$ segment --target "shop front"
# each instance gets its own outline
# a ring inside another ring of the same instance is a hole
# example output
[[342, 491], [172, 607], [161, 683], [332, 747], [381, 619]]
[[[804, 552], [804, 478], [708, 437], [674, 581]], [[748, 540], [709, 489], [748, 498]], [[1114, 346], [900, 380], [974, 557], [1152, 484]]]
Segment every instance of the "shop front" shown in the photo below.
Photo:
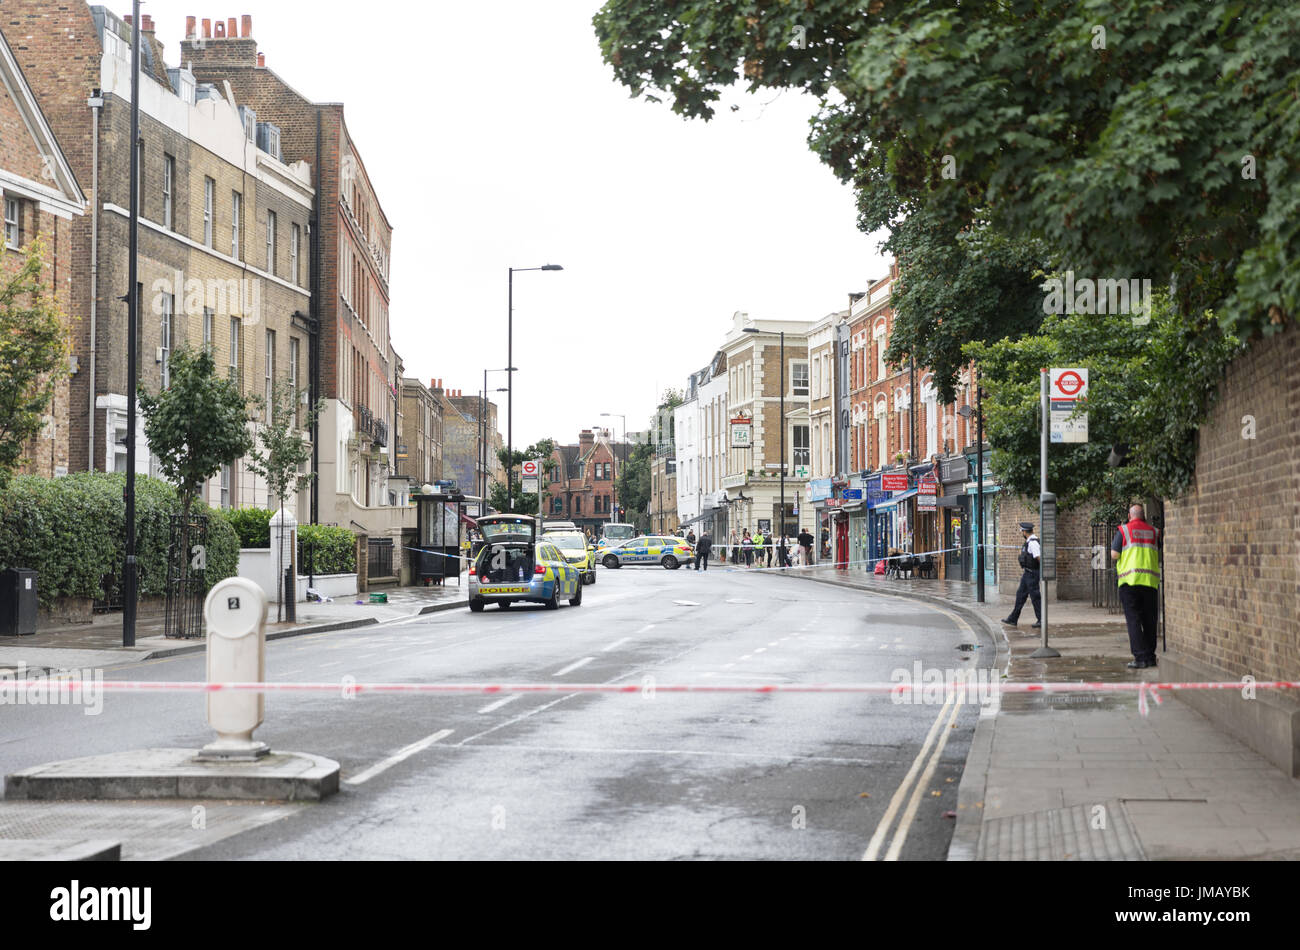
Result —
[[[977, 485], [973, 480], [966, 483], [965, 488], [968, 504], [970, 531], [972, 542], [981, 539], [984, 546], [984, 582], [986, 587], [997, 586], [998, 547], [1000, 535], [998, 513], [1001, 488], [990, 476], [988, 468], [988, 452], [984, 459], [983, 511], [977, 501]], [[973, 550], [966, 566], [965, 579], [973, 582], [976, 578], [975, 558]], [[976, 470], [974, 453], [967, 458], [972, 480]]]
[[965, 493], [965, 485], [969, 478], [969, 462], [965, 456], [956, 456], [940, 460], [940, 479], [941, 493], [938, 499], [938, 515], [943, 536], [942, 545], [945, 551], [942, 561], [942, 576], [949, 578], [968, 579], [973, 551], [970, 527], [970, 511], [972, 502]]
[[820, 563], [830, 560], [830, 539], [833, 535], [835, 508], [828, 505], [833, 495], [832, 479], [811, 479], [805, 490], [807, 510], [811, 516], [810, 530], [814, 538], [813, 557], [815, 563]]

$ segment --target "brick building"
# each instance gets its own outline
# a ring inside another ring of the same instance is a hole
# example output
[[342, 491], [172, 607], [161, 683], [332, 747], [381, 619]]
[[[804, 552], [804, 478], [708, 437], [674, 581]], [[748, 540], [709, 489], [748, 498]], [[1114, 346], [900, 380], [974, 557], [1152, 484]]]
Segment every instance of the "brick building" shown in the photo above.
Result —
[[619, 520], [614, 516], [615, 485], [620, 459], [616, 457], [616, 447], [609, 439], [608, 429], [581, 430], [578, 444], [556, 446], [551, 459], [553, 464], [543, 483], [543, 513], [550, 518], [570, 521], [598, 536], [604, 523]]
[[[280, 379], [305, 390], [309, 369], [308, 332], [293, 316], [309, 308], [309, 273], [306, 244], [313, 200], [310, 168], [300, 160], [288, 165], [274, 144], [259, 136], [259, 127], [221, 89], [196, 82], [188, 68], [167, 68], [151, 17], [141, 18], [139, 301], [137, 368], [140, 384], [153, 392], [167, 385], [170, 356], [179, 346], [208, 347], [249, 398], [264, 397]], [[59, 139], [71, 143], [68, 157], [79, 179], [91, 185], [92, 211], [72, 224], [69, 312], [78, 315], [72, 343], [79, 369], [72, 382], [70, 469], [126, 470], [127, 303], [130, 187], [131, 25], [104, 7], [5, 0], [0, 28], [21, 39], [15, 50]], [[207, 502], [227, 507], [275, 504], [244, 458], [227, 467], [204, 491]], [[136, 434], [137, 472], [158, 475], [159, 467], [148, 446], [141, 414]], [[306, 498], [285, 500], [288, 508], [304, 511]]]
[[433, 396], [433, 392], [418, 379], [402, 378], [400, 428], [395, 448], [396, 474], [411, 478], [416, 491], [420, 486], [442, 479], [443, 424], [443, 403]]
[[[499, 454], [504, 444], [498, 428], [498, 406], [478, 391], [453, 390], [444, 388], [442, 379], [431, 380], [431, 392], [442, 407], [443, 419], [442, 477], [455, 480], [463, 493], [490, 498], [490, 486], [494, 483], [505, 484], [505, 475]], [[486, 448], [487, 467], [482, 462]], [[486, 408], [486, 430], [483, 424]]]
[[252, 34], [251, 18], [210, 21], [188, 17], [181, 56], [198, 82], [230, 87], [235, 100], [255, 115], [260, 135], [276, 145], [286, 163], [305, 163], [315, 170], [316, 204], [311, 239], [313, 306], [307, 323], [318, 328], [319, 390], [327, 405], [319, 420], [319, 520], [352, 527], [364, 536], [397, 538], [403, 528], [414, 527], [414, 509], [396, 503], [402, 496], [389, 482], [395, 468], [391, 443], [398, 426], [401, 362], [390, 343], [389, 290], [392, 230], [346, 122], [343, 104], [310, 102], [268, 66]]
[[[70, 308], [72, 271], [71, 233], [86, 211], [86, 198], [8, 43], [0, 34], [0, 211], [4, 223], [0, 238], [0, 281], [22, 268], [30, 243], [40, 240], [44, 247], [42, 280], [66, 314], [70, 338], [78, 313]], [[57, 379], [52, 402], [46, 413], [44, 430], [25, 445], [18, 472], [53, 477], [70, 471], [70, 423], [72, 415], [69, 377]], [[81, 367], [74, 351], [71, 367], [74, 377]]]

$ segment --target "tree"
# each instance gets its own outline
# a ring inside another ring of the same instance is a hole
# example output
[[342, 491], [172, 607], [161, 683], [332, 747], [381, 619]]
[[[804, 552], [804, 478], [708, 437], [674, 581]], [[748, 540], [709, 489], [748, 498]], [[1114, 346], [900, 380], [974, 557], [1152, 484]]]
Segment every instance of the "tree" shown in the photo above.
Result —
[[[57, 382], [67, 374], [68, 337], [63, 315], [42, 280], [43, 244], [38, 240], [30, 243], [21, 267], [8, 279], [0, 279], [0, 488], [5, 485], [18, 465], [26, 445], [43, 427], [45, 414], [53, 398]], [[8, 255], [0, 249], [0, 263]]]
[[[302, 420], [298, 419], [297, 408], [304, 393], [286, 380], [276, 380], [273, 384], [268, 421], [258, 426], [256, 440], [249, 463], [250, 470], [266, 479], [269, 492], [278, 499], [282, 525], [285, 498], [304, 489], [316, 475], [311, 472], [300, 472], [301, 468], [311, 461], [312, 447], [303, 434], [311, 431], [316, 419], [326, 406], [324, 398], [309, 407]], [[283, 578], [284, 535], [281, 531], [276, 578]], [[281, 579], [277, 601], [277, 622], [281, 619], [283, 603], [283, 583]], [[266, 419], [268, 407], [266, 397], [256, 397], [255, 401]]]
[[[503, 468], [512, 473], [512, 481], [514, 492], [514, 513], [534, 515], [539, 511], [542, 504], [551, 497], [549, 490], [542, 488], [538, 494], [526, 494], [521, 491], [521, 477], [519, 467], [524, 461], [541, 458], [543, 475], [548, 475], [555, 467], [553, 456], [555, 445], [555, 439], [547, 438], [538, 441], [522, 451], [516, 450], [511, 457], [507, 449], [502, 447], [497, 454]], [[493, 482], [489, 490], [489, 500], [492, 507], [501, 512], [511, 511], [506, 484]], [[542, 485], [549, 485], [549, 478], [542, 478]]]
[[630, 453], [617, 480], [617, 492], [620, 504], [626, 510], [625, 521], [641, 526], [648, 524], [648, 509], [651, 491], [651, 466], [655, 453], [655, 445], [647, 443], [637, 443], [631, 447]]
[[[1049, 486], [1065, 507], [1083, 503], [1110, 510], [1139, 498], [1176, 498], [1189, 488], [1194, 470], [1197, 428], [1212, 408], [1221, 366], [1242, 350], [1239, 339], [1224, 330], [1212, 311], [1191, 320], [1180, 315], [1167, 296], [1159, 296], [1152, 304], [1150, 324], [1140, 326], [1115, 316], [1079, 314], [1046, 317], [1041, 333], [1020, 339], [967, 346], [966, 355], [977, 361], [984, 390], [985, 431], [993, 448], [990, 465], [1002, 484], [1018, 494], [1037, 496], [1040, 486], [1040, 368], [1045, 367], [1088, 367], [1089, 373], [1088, 417], [1090, 442], [1081, 444], [1053, 444], [1049, 450]], [[1115, 469], [1107, 463], [1113, 444], [1129, 444], [1132, 463]]]
[[[145, 419], [145, 432], [151, 450], [158, 459], [162, 475], [176, 487], [181, 503], [181, 529], [173, 567], [178, 569], [179, 591], [189, 591], [191, 509], [204, 483], [228, 464], [248, 453], [254, 445], [248, 427], [246, 401], [233, 381], [216, 373], [212, 354], [206, 350], [192, 351], [183, 347], [173, 352], [169, 360], [170, 386], [154, 396], [141, 387], [139, 391], [140, 406]], [[206, 552], [200, 551], [196, 567], [205, 562]], [[180, 610], [180, 620], [184, 625], [186, 613]]]
[[1300, 6], [1279, 0], [1219, 0], [1171, 6], [1132, 0], [878, 3], [834, 2], [757, 5], [739, 0], [609, 0], [593, 19], [603, 56], [632, 94], [656, 101], [666, 96], [681, 116], [710, 118], [723, 89], [743, 79], [749, 89], [800, 89], [820, 98], [820, 108], [808, 140], [821, 159], [857, 191], [861, 227], [870, 232], [923, 209], [954, 214], [953, 234], [985, 222], [1015, 243], [1039, 239], [1052, 251], [1048, 270], [1073, 269], [1090, 278], [1145, 278], [1172, 287], [1174, 305], [1185, 317], [1211, 310], [1239, 338], [1276, 331], [1295, 315], [1300, 296], [1300, 229], [1293, 225], [1300, 216], [1300, 111], [1292, 107], [1300, 91]]

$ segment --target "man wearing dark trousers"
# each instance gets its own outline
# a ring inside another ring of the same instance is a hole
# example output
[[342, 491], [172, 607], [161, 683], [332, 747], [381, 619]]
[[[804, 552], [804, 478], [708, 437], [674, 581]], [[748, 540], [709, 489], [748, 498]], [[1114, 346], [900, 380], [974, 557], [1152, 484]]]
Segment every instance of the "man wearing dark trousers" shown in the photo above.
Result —
[[701, 570], [701, 564], [706, 572], [712, 545], [712, 539], [710, 533], [706, 532], [701, 535], [695, 547], [696, 554], [694, 567], [696, 571]]
[[1019, 563], [1023, 570], [1022, 577], [1017, 592], [1014, 609], [1010, 615], [1000, 622], [1015, 627], [1027, 598], [1031, 599], [1037, 621], [1032, 625], [1035, 629], [1041, 627], [1041, 595], [1040, 590], [1041, 568], [1041, 546], [1038, 538], [1033, 532], [1033, 523], [1021, 521], [1020, 525], [1025, 542], [1019, 555]]
[[1161, 578], [1159, 563], [1159, 530], [1144, 521], [1143, 505], [1132, 505], [1129, 510], [1129, 522], [1119, 527], [1112, 541], [1111, 556], [1116, 563], [1119, 596], [1124, 610], [1134, 660], [1126, 665], [1132, 669], [1156, 667], [1158, 591]]

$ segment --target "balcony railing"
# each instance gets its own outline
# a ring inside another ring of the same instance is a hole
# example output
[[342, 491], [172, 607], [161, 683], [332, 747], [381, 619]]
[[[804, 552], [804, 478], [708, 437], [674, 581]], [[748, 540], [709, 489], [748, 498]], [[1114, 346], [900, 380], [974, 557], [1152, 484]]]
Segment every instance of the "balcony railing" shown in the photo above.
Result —
[[368, 407], [361, 407], [356, 410], [355, 424], [360, 437], [366, 439], [376, 446], [387, 446], [389, 431], [386, 422], [374, 415]]

